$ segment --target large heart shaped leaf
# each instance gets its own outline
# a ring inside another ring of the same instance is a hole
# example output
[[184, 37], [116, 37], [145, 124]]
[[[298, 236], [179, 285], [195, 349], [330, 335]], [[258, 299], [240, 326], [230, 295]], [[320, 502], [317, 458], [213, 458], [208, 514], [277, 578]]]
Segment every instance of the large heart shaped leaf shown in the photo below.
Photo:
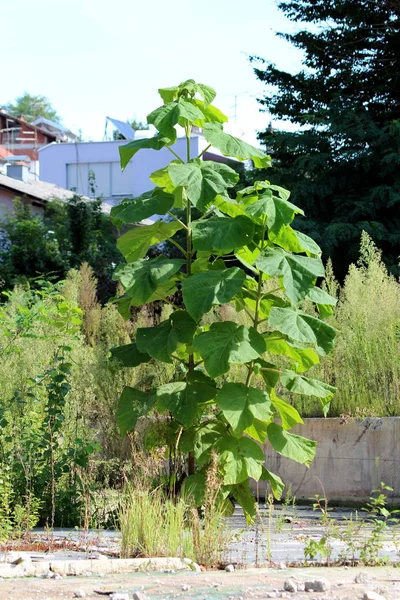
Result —
[[174, 196], [165, 192], [163, 189], [155, 188], [152, 192], [148, 192], [134, 199], [127, 199], [111, 209], [111, 218], [114, 224], [118, 225], [122, 223], [128, 224], [139, 223], [140, 221], [156, 214], [163, 215], [171, 209], [174, 203]]
[[202, 211], [211, 203], [213, 202], [217, 195], [225, 195], [228, 188], [234, 186], [237, 182], [239, 178], [238, 174], [228, 166], [222, 163], [195, 159], [187, 163], [171, 163], [167, 170], [172, 182], [176, 186], [185, 186], [189, 198], [195, 207]]
[[178, 343], [182, 343], [191, 344], [196, 328], [196, 323], [186, 311], [176, 311], [170, 315], [169, 319], [155, 327], [143, 328], [138, 328], [136, 334], [136, 343], [140, 352], [148, 353], [151, 356], [166, 363], [172, 363], [171, 354], [176, 350]]
[[161, 386], [156, 390], [157, 402], [159, 407], [170, 411], [179, 422], [187, 427], [189, 427], [195, 423], [201, 411], [201, 405], [213, 399], [216, 394], [216, 388], [212, 381], [211, 383], [193, 380], [188, 382], [180, 382], [172, 383]]
[[259, 480], [265, 480], [269, 482], [274, 496], [277, 500], [281, 499], [282, 495], [285, 485], [280, 477], [273, 473], [268, 470], [263, 466], [262, 470], [262, 474]]
[[262, 468], [264, 460], [264, 455], [262, 450], [258, 444], [252, 440], [246, 437], [237, 438], [226, 435], [217, 440], [215, 448], [220, 454], [224, 472], [224, 483], [227, 485], [240, 483], [251, 477], [258, 481], [262, 473]]
[[335, 387], [316, 379], [303, 376], [290, 370], [285, 370], [280, 377], [280, 382], [290, 391], [294, 393], [313, 396], [330, 401], [336, 391]]
[[139, 418], [148, 414], [154, 405], [155, 397], [152, 393], [146, 393], [137, 389], [128, 386], [124, 388], [119, 400], [116, 418], [121, 434], [123, 435], [134, 429]]
[[118, 239], [117, 246], [125, 258], [127, 262], [133, 262], [145, 256], [150, 247], [172, 237], [179, 230], [184, 226], [176, 222], [168, 222], [158, 221], [152, 225], [136, 227], [126, 233]]
[[262, 421], [268, 421], [272, 414], [271, 407], [271, 403], [267, 394], [261, 390], [247, 386], [241, 383], [226, 383], [218, 392], [216, 400], [224, 415], [236, 435], [242, 434], [244, 430], [252, 424], [255, 419]]
[[277, 397], [275, 392], [273, 390], [270, 397], [271, 398], [271, 402], [277, 411], [280, 417], [282, 424], [283, 430], [289, 430], [297, 424], [302, 424], [303, 420], [298, 412], [295, 408], [285, 401]]
[[223, 271], [207, 271], [197, 273], [185, 279], [182, 285], [184, 303], [189, 314], [197, 321], [201, 316], [209, 311], [213, 304], [222, 304], [228, 302], [238, 293], [244, 282], [245, 278], [244, 270], [234, 267]]
[[136, 342], [132, 342], [132, 343], [112, 348], [110, 350], [112, 358], [122, 363], [123, 367], [136, 367], [141, 364], [149, 362], [152, 358], [146, 353], [141, 353], [137, 347]]
[[315, 344], [317, 350], [321, 355], [325, 355], [331, 351], [334, 345], [335, 331], [333, 327], [322, 321], [305, 313], [297, 311], [291, 308], [283, 308], [273, 307], [268, 320], [269, 324], [294, 340], [304, 343], [310, 343]]
[[304, 348], [298, 347], [275, 333], [271, 333], [264, 336], [268, 352], [272, 354], [284, 356], [291, 360], [294, 367], [297, 372], [303, 372], [308, 370], [314, 365], [319, 363], [319, 358], [315, 351], [311, 348], [307, 347]]
[[291, 301], [296, 304], [303, 299], [314, 285], [315, 281], [318, 277], [323, 277], [325, 273], [323, 264], [321, 259], [290, 254], [281, 248], [275, 247], [265, 249], [256, 260], [256, 266], [263, 272], [271, 276], [282, 276], [286, 294]]
[[162, 105], [147, 116], [147, 122], [154, 125], [162, 135], [168, 137], [173, 143], [177, 137], [175, 126], [179, 124], [183, 127], [196, 122], [203, 122], [204, 116], [200, 109], [192, 102], [184, 98], [180, 98], [175, 101]]
[[215, 123], [205, 123], [203, 127], [203, 134], [207, 141], [213, 146], [221, 151], [223, 155], [237, 158], [240, 160], [252, 160], [256, 168], [268, 168], [271, 164], [271, 158], [260, 149], [256, 148], [237, 138], [229, 134], [225, 133], [220, 125]]
[[180, 259], [169, 259], [161, 255], [153, 259], [139, 259], [133, 263], [125, 265], [120, 265], [113, 274], [113, 280], [120, 281], [126, 291], [126, 295], [134, 299], [136, 305], [145, 303], [151, 298], [159, 285], [167, 280], [180, 269], [184, 261]]
[[293, 220], [296, 214], [304, 214], [304, 212], [298, 207], [286, 200], [273, 195], [271, 190], [267, 190], [261, 197], [249, 206], [246, 209], [247, 214], [257, 219], [265, 216], [267, 225], [269, 232], [277, 236], [281, 231], [284, 226], [290, 224]]
[[254, 231], [254, 224], [248, 217], [240, 215], [234, 218], [214, 217], [193, 223], [192, 231], [194, 248], [198, 251], [221, 251], [226, 252], [234, 250], [250, 243], [253, 237]]
[[200, 334], [194, 339], [193, 345], [195, 350], [201, 355], [204, 360], [205, 368], [212, 378], [223, 374], [229, 370], [229, 364], [236, 363], [240, 365], [255, 359], [265, 351], [265, 343], [261, 335], [253, 327], [239, 326], [231, 321], [213, 323], [208, 331]]
[[119, 146], [120, 160], [121, 168], [125, 170], [125, 168], [129, 162], [138, 151], [142, 149], [148, 149], [159, 150], [165, 146], [170, 144], [171, 140], [166, 137], [162, 135], [157, 135], [151, 138], [146, 138], [135, 140], [123, 145]]
[[268, 427], [268, 438], [271, 445], [279, 454], [309, 467], [314, 458], [317, 446], [317, 442], [288, 432], [283, 429], [283, 427], [275, 423], [271, 423]]

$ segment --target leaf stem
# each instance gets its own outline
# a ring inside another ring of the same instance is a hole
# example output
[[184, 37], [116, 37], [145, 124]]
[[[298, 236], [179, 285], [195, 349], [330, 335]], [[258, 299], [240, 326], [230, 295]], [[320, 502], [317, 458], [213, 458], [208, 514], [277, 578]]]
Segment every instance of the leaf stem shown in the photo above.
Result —
[[167, 146], [166, 147], [180, 162], [184, 164], [184, 162], [181, 158], [171, 147]]
[[187, 230], [188, 229], [185, 223], [182, 221], [175, 215], [169, 211], [166, 213], [180, 224]]
[[198, 155], [198, 159], [200, 159], [211, 146], [211, 144], [208, 144], [206, 148]]
[[169, 238], [168, 241], [172, 243], [174, 245], [182, 252], [185, 257], [187, 257], [187, 253], [186, 252], [180, 244], [171, 238]]

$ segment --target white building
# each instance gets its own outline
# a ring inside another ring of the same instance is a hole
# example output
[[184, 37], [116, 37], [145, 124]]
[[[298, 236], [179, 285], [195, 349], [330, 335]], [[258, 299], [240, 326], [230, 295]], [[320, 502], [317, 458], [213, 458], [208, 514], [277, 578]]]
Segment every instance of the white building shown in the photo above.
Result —
[[[159, 150], [144, 149], [139, 151], [123, 172], [121, 171], [118, 147], [129, 142], [125, 140], [114, 141], [65, 143], [61, 144], [53, 143], [39, 149], [40, 179], [89, 197], [96, 197], [101, 196], [104, 202], [111, 205], [118, 204], [124, 197], [136, 197], [154, 187], [149, 178], [151, 173], [168, 165], [174, 157], [166, 147]], [[198, 156], [208, 145], [201, 133], [196, 133], [191, 140], [191, 158]], [[211, 148], [201, 157], [205, 160], [213, 160], [234, 165], [239, 164], [236, 160], [223, 157], [218, 150]], [[181, 158], [186, 159], [186, 138], [180, 137], [172, 148]], [[151, 131], [137, 132], [135, 138], [152, 135]]]

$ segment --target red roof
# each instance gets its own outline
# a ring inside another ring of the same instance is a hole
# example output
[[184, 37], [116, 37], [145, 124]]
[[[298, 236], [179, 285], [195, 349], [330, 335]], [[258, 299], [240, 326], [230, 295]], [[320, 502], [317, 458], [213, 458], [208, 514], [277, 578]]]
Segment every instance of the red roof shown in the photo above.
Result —
[[13, 156], [13, 154], [3, 146], [0, 145], [0, 159], [3, 159], [9, 156]]

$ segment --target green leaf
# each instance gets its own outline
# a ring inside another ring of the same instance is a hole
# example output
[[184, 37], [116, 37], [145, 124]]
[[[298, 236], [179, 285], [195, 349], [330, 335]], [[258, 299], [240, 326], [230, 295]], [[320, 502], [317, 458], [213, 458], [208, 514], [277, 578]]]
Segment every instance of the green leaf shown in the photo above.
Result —
[[176, 87], [164, 88], [160, 88], [159, 87], [158, 92], [162, 99], [165, 105], [166, 104], [173, 102], [176, 98], [178, 94], [179, 88], [180, 87], [174, 86]]
[[197, 464], [201, 467], [209, 461], [211, 455], [211, 451], [216, 448], [217, 441], [229, 434], [227, 434], [226, 426], [219, 422], [214, 422], [203, 426], [198, 429], [194, 436], [194, 452]]
[[133, 157], [139, 150], [144, 149], [148, 149], [159, 150], [165, 146], [171, 144], [171, 140], [161, 135], [156, 135], [155, 137], [149, 138], [134, 140], [126, 144], [119, 146], [120, 160], [121, 168], [124, 169]]
[[228, 215], [231, 217], [235, 217], [241, 215], [246, 216], [246, 212], [243, 205], [239, 204], [230, 198], [218, 195], [214, 200], [213, 203], [218, 210], [224, 214]]
[[226, 252], [237, 249], [251, 242], [254, 232], [254, 224], [248, 217], [242, 216], [238, 216], [234, 218], [216, 217], [212, 217], [203, 221], [194, 222], [192, 227], [193, 245], [196, 251], [221, 251]]
[[134, 199], [126, 199], [118, 205], [111, 208], [111, 219], [113, 223], [118, 225], [122, 223], [128, 224], [137, 223], [147, 218], [156, 214], [163, 215], [170, 210], [174, 203], [174, 196], [165, 192], [163, 189], [156, 188], [151, 192], [147, 192]]
[[180, 382], [172, 383], [161, 386], [155, 391], [159, 407], [170, 411], [178, 422], [188, 427], [192, 426], [196, 421], [201, 411], [201, 405], [213, 399], [216, 394], [216, 386], [202, 381], [193, 381], [191, 382]]
[[152, 225], [146, 226], [139, 226], [132, 229], [119, 238], [117, 242], [117, 246], [125, 258], [127, 262], [133, 262], [145, 256], [150, 246], [157, 244], [173, 236], [178, 230], [182, 229], [183, 226], [176, 222], [168, 222], [158, 221]]
[[[279, 379], [280, 373], [279, 369], [275, 365], [264, 360], [258, 357], [255, 362], [255, 367], [262, 377], [267, 386], [267, 390], [272, 390], [275, 386]], [[256, 368], [259, 367], [259, 369]]]
[[277, 355], [285, 356], [295, 362], [297, 372], [303, 372], [308, 370], [314, 365], [319, 363], [319, 357], [312, 348], [300, 348], [292, 344], [285, 339], [278, 337], [275, 332], [264, 336], [268, 352]]
[[280, 382], [290, 391], [294, 393], [313, 396], [329, 400], [332, 398], [336, 390], [336, 388], [328, 384], [315, 379], [300, 375], [290, 370], [285, 370], [280, 377]]
[[214, 304], [222, 304], [228, 302], [237, 294], [244, 282], [245, 278], [245, 274], [240, 268], [234, 267], [221, 271], [207, 271], [197, 273], [186, 278], [182, 283], [183, 297], [186, 309], [193, 318], [198, 321], [202, 315], [208, 312]]
[[221, 375], [229, 370], [229, 364], [235, 363], [242, 364], [255, 359], [265, 351], [265, 343], [261, 335], [253, 327], [239, 326], [235, 323], [229, 321], [212, 323], [210, 330], [196, 336], [193, 343], [194, 350], [199, 353], [204, 360], [205, 368], [212, 378]]
[[258, 444], [252, 440], [246, 437], [237, 438], [227, 435], [216, 441], [216, 450], [220, 453], [221, 459], [225, 473], [224, 476], [224, 484], [228, 485], [241, 483], [250, 477], [258, 481], [262, 473], [262, 467], [264, 460], [264, 455], [262, 450]]
[[131, 387], [126, 386], [124, 389], [119, 399], [118, 407], [116, 415], [116, 419], [122, 436], [134, 429], [139, 418], [148, 414], [154, 405], [155, 399], [153, 394], [146, 393]]
[[304, 313], [296, 311], [291, 308], [284, 308], [272, 307], [268, 323], [282, 333], [299, 342], [315, 344], [318, 352], [322, 355], [328, 354], [332, 349], [334, 345], [335, 329], [323, 321]]
[[297, 424], [303, 424], [303, 420], [298, 412], [295, 408], [285, 401], [277, 397], [275, 393], [271, 393], [271, 402], [278, 412], [282, 423], [283, 430], [289, 430]]
[[228, 188], [234, 186], [237, 182], [239, 178], [238, 174], [228, 166], [224, 164], [211, 161], [203, 161], [199, 159], [195, 159], [187, 163], [171, 163], [167, 170], [172, 182], [176, 186], [185, 186], [187, 190], [187, 194], [193, 205], [201, 211], [205, 210], [208, 204], [212, 203], [217, 195], [225, 195]]
[[252, 266], [259, 255], [261, 251], [256, 247], [251, 249], [246, 245], [236, 251], [235, 255], [238, 260], [247, 268], [255, 273], [258, 273], [257, 269]]
[[124, 367], [136, 367], [141, 364], [149, 362], [151, 358], [147, 353], [140, 353], [135, 342], [132, 343], [112, 348], [110, 350], [112, 358], [122, 363]]
[[168, 138], [174, 143], [177, 137], [175, 126], [180, 125], [184, 127], [195, 122], [200, 122], [204, 121], [204, 116], [200, 109], [189, 100], [180, 97], [178, 100], [170, 102], [159, 107], [147, 116], [147, 122], [154, 125], [160, 133]]
[[271, 276], [282, 276], [286, 294], [293, 303], [297, 304], [300, 300], [304, 299], [318, 277], [323, 277], [325, 273], [323, 264], [321, 259], [295, 255], [288, 253], [281, 248], [275, 247], [265, 249], [256, 260], [256, 266], [264, 273]]
[[[168, 297], [173, 295], [177, 290], [176, 283], [174, 280], [169, 280], [158, 285], [156, 289], [146, 302], [148, 304], [155, 301], [164, 299]], [[136, 299], [131, 299], [131, 306], [140, 306], [143, 304], [135, 300]]]
[[269, 423], [255, 419], [253, 423], [248, 427], [246, 429], [244, 433], [248, 436], [260, 443], [263, 444], [266, 442], [267, 434], [267, 428]]
[[315, 456], [317, 442], [285, 431], [282, 426], [272, 423], [268, 427], [268, 438], [271, 445], [279, 454], [309, 467]]
[[268, 189], [265, 194], [261, 196], [258, 200], [246, 208], [246, 212], [254, 218], [258, 218], [266, 216], [266, 223], [270, 233], [274, 234], [274, 238], [279, 235], [283, 227], [291, 223], [293, 220], [296, 214], [304, 214], [304, 212], [298, 207], [284, 199], [272, 195], [272, 193]]
[[230, 157], [234, 157], [240, 160], [252, 160], [256, 168], [268, 168], [271, 164], [271, 158], [260, 149], [256, 148], [233, 136], [224, 132], [222, 128], [219, 124], [211, 123], [205, 123], [203, 127], [203, 133], [206, 140], [213, 146], [221, 151], [223, 155]]
[[216, 107], [210, 104], [206, 104], [202, 101], [197, 99], [193, 99], [195, 105], [200, 109], [204, 116], [203, 122], [223, 123], [228, 121], [228, 117], [221, 111]]
[[256, 506], [256, 501], [252, 492], [248, 480], [241, 483], [230, 487], [230, 492], [234, 498], [240, 505], [242, 507], [247, 524], [252, 524], [257, 513]]
[[280, 477], [273, 473], [268, 470], [263, 466], [262, 473], [260, 480], [265, 480], [269, 481], [274, 497], [278, 500], [280, 500], [285, 487], [285, 485]]
[[196, 324], [186, 311], [176, 311], [170, 315], [169, 319], [154, 327], [144, 328], [138, 328], [136, 334], [136, 340], [137, 346], [140, 352], [146, 352], [151, 356], [166, 363], [172, 363], [171, 354], [176, 350], [178, 343], [182, 343], [191, 344], [196, 328]]
[[254, 419], [262, 421], [268, 421], [272, 414], [271, 407], [271, 403], [267, 394], [256, 388], [248, 387], [244, 384], [240, 383], [226, 383], [219, 391], [216, 398], [216, 401], [235, 434], [239, 435], [253, 423]]
[[[113, 275], [113, 280], [120, 281], [126, 291], [126, 295], [135, 300], [135, 304], [143, 304], [151, 299], [160, 284], [164, 282], [177, 272], [184, 263], [182, 259], [170, 259], [161, 255], [153, 259], [139, 259], [133, 263], [125, 265], [119, 265]], [[173, 283], [168, 285], [172, 287]]]
[[333, 308], [337, 303], [337, 299], [332, 296], [322, 289], [317, 287], [313, 287], [307, 294], [307, 298], [316, 304], [319, 312], [322, 318], [327, 318], [333, 314]]
[[295, 231], [295, 235], [302, 250], [306, 252], [307, 255], [312, 256], [320, 256], [322, 252], [320, 247], [318, 245], [312, 238], [305, 234], [299, 231]]

